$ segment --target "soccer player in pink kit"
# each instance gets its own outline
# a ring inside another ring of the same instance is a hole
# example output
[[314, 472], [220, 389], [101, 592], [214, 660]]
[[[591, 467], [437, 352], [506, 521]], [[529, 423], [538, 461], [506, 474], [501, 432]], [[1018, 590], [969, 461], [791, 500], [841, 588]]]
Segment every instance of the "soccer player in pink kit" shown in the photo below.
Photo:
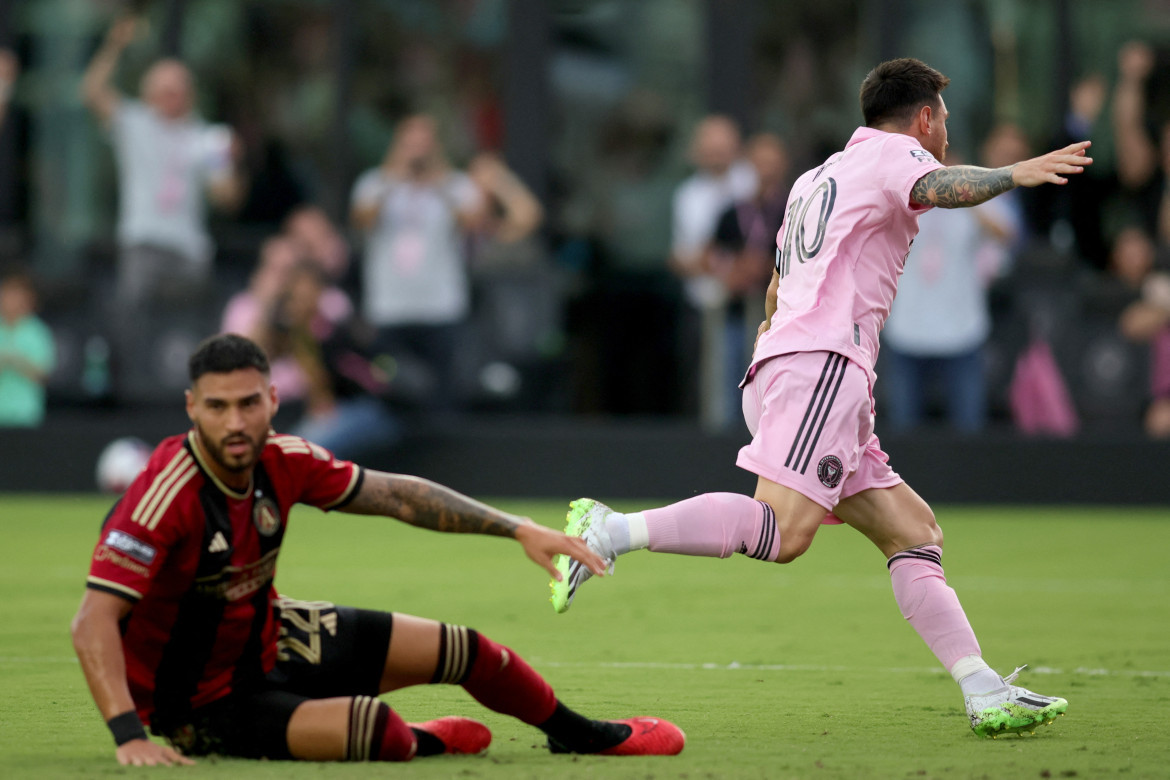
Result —
[[[776, 262], [753, 360], [743, 384], [743, 409], [753, 440], [741, 450], [737, 464], [759, 476], [754, 497], [728, 493], [703, 494], [663, 508], [622, 515], [591, 499], [575, 500], [569, 513], [567, 534], [581, 536], [611, 567], [616, 556], [636, 549], [724, 558], [736, 552], [764, 561], [788, 563], [807, 551], [820, 524], [845, 522], [869, 538], [887, 558], [898, 608], [961, 687], [972, 728], [980, 737], [1031, 730], [1065, 712], [1068, 702], [1013, 686], [1018, 670], [1004, 679], [985, 663], [973, 631], [953, 590], [947, 585], [941, 564], [942, 533], [929, 506], [891, 469], [874, 433], [873, 389], [880, 331], [889, 312], [920, 214], [931, 207], [971, 207], [1015, 187], [1062, 183], [1091, 163], [1085, 141], [1005, 168], [945, 167], [947, 109], [940, 94], [950, 79], [915, 58], [883, 62], [868, 74], [859, 91], [865, 126], [857, 129], [845, 148], [799, 178], [792, 189], [777, 243]], [[574, 561], [560, 560], [563, 582], [553, 582], [553, 608], [563, 613], [591, 572]]]

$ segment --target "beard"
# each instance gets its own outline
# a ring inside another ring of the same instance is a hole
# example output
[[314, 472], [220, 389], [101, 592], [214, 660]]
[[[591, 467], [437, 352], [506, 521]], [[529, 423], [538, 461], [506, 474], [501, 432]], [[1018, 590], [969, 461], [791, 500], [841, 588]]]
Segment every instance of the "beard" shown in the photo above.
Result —
[[[208, 454], [216, 463], [227, 471], [237, 473], [244, 472], [254, 467], [266, 442], [266, 433], [259, 442], [244, 434], [235, 434], [217, 442], [212, 439], [197, 421], [195, 427], [202, 446]], [[226, 452], [226, 447], [231, 444], [245, 442], [249, 445], [248, 451], [242, 456], [231, 455]]]

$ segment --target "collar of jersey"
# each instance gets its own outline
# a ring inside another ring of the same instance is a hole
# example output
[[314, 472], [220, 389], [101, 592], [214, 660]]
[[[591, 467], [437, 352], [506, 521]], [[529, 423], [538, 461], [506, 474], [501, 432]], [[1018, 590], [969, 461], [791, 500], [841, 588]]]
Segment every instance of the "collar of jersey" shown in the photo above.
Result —
[[243, 500], [248, 498], [252, 492], [254, 486], [253, 481], [253, 476], [250, 475], [248, 487], [245, 491], [241, 492], [231, 489], [218, 478], [205, 461], [201, 450], [195, 438], [195, 432], [192, 428], [188, 433], [189, 447], [206, 477], [222, 492], [230, 498], [237, 500]]

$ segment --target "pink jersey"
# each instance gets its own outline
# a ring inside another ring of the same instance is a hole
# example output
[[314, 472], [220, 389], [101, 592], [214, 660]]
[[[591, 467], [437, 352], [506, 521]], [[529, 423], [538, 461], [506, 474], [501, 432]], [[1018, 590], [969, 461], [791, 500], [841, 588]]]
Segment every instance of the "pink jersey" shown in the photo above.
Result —
[[888, 317], [909, 247], [918, 230], [918, 216], [928, 208], [911, 204], [910, 193], [918, 178], [943, 166], [911, 136], [863, 127], [856, 130], [845, 149], [831, 156], [823, 165], [802, 175], [792, 187], [783, 224], [777, 236], [776, 269], [780, 276], [776, 311], [769, 329], [758, 342], [752, 367], [769, 358], [792, 352], [828, 351], [839, 353], [864, 368], [871, 378], [878, 353], [879, 333]]

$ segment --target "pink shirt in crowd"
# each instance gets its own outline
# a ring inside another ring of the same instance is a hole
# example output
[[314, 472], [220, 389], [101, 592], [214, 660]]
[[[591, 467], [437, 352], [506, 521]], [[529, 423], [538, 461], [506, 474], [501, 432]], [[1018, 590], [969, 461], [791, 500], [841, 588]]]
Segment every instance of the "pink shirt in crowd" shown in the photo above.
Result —
[[[233, 296], [226, 305], [221, 324], [221, 332], [252, 336], [264, 314], [256, 297], [247, 289]], [[271, 378], [282, 400], [299, 400], [305, 397], [307, 380], [301, 367], [292, 356], [272, 357], [270, 362]], [[353, 307], [347, 295], [337, 287], [330, 287], [323, 292], [320, 304], [321, 314], [332, 323], [348, 320], [353, 315]]]
[[772, 357], [793, 352], [832, 351], [843, 355], [865, 369], [873, 382], [880, 332], [888, 317], [909, 247], [918, 230], [918, 216], [929, 208], [911, 204], [910, 192], [920, 177], [943, 166], [911, 136], [863, 127], [856, 130], [844, 150], [831, 156], [824, 164], [803, 174], [792, 187], [783, 224], [777, 236], [778, 306], [769, 330], [759, 339], [752, 366]]

